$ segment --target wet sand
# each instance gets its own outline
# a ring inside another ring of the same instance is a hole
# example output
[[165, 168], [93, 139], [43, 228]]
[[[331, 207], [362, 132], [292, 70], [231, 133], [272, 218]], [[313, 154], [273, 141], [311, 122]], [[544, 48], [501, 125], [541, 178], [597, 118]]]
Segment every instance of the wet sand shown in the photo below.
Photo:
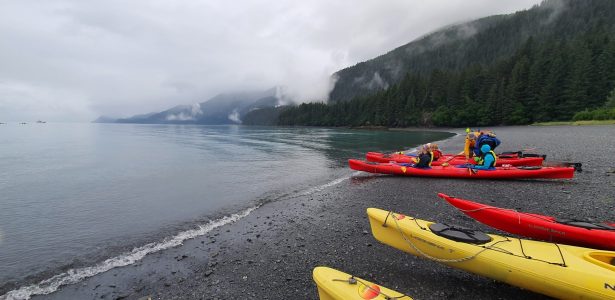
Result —
[[[428, 220], [450, 223], [497, 233], [458, 212], [435, 195], [441, 192], [497, 206], [563, 217], [590, 218], [598, 220], [612, 219], [615, 208], [615, 147], [615, 126], [568, 126], [536, 127], [529, 126], [494, 128], [503, 142], [498, 151], [536, 148], [534, 152], [548, 154], [547, 161], [582, 161], [584, 172], [575, 174], [574, 180], [510, 181], [438, 179], [378, 176], [348, 170], [349, 178], [310, 194], [288, 197], [266, 204], [239, 221], [213, 230], [204, 236], [187, 241], [181, 246], [149, 255], [134, 265], [113, 269], [75, 284], [65, 286], [51, 295], [37, 296], [33, 299], [138, 299], [149, 296], [153, 299], [318, 299], [317, 291], [311, 277], [312, 269], [317, 266], [333, 267], [402, 292], [416, 299], [547, 299], [547, 297], [448, 267], [425, 259], [412, 256], [380, 243], [372, 237], [365, 211], [368, 206], [391, 210]], [[439, 144], [448, 152], [462, 151], [463, 137], [457, 136]]]

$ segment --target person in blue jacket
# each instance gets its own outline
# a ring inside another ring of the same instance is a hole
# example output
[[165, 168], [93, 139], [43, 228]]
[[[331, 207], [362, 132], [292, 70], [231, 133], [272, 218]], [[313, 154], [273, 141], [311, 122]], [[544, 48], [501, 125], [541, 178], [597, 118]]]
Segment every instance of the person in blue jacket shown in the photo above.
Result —
[[495, 133], [494, 133], [490, 131], [481, 131], [476, 139], [475, 146], [473, 150], [474, 153], [476, 157], [480, 157], [482, 154], [481, 147], [486, 144], [490, 146], [491, 150], [495, 150], [495, 148], [501, 144], [501, 141], [496, 137]]
[[495, 170], [496, 160], [497, 162], [497, 157], [494, 151], [493, 152], [491, 148], [489, 145], [485, 144], [480, 147], [481, 155], [477, 165], [472, 166], [472, 169], [481, 170]]

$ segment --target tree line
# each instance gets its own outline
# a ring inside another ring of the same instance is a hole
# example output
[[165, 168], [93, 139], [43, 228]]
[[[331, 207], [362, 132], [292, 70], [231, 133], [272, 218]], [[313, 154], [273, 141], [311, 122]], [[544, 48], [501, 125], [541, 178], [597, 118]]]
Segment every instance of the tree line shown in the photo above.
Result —
[[461, 70], [445, 70], [437, 69], [427, 74], [408, 74], [397, 84], [371, 95], [356, 97], [349, 101], [327, 104], [318, 102], [280, 109], [277, 121], [278, 125], [339, 126], [381, 126], [394, 127], [417, 126], [472, 126], [528, 124], [538, 122], [571, 120], [576, 113], [598, 109], [604, 105], [615, 84], [615, 36], [608, 26], [599, 23], [593, 30], [571, 39], [552, 38], [539, 40], [529, 37], [511, 57], [499, 60], [491, 65], [473, 64]]

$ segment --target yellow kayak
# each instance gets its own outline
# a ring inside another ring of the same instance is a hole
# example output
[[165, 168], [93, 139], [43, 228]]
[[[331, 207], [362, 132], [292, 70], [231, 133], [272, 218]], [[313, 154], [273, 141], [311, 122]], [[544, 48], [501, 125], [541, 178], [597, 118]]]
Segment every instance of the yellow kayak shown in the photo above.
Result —
[[354, 299], [361, 300], [368, 300], [372, 299], [376, 300], [393, 299], [413, 300], [410, 297], [403, 294], [375, 284], [340, 271], [326, 267], [316, 267], [313, 271], [313, 278], [317, 285], [319, 296], [321, 300], [350, 300]]
[[368, 208], [367, 212], [374, 237], [382, 243], [417, 256], [424, 257], [454, 267], [552, 297], [563, 299], [615, 299], [615, 252], [544, 242], [487, 234], [481, 232], [430, 222], [375, 208]]

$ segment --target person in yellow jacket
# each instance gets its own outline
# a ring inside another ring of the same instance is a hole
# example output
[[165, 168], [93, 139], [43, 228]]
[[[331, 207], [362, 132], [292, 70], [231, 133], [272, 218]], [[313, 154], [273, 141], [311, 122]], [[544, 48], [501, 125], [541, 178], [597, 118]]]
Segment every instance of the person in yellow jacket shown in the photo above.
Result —
[[466, 135], [464, 151], [465, 157], [468, 162], [471, 157], [475, 157], [475, 159], [482, 155], [481, 151], [481, 147], [485, 144], [489, 145], [492, 151], [502, 142], [498, 139], [497, 140], [495, 133], [491, 131], [471, 131], [468, 127], [466, 130]]
[[469, 127], [466, 130], [466, 134], [464, 152], [466, 160], [468, 160], [475, 155], [473, 150], [476, 146], [476, 142], [481, 133], [480, 131], [471, 131]]

